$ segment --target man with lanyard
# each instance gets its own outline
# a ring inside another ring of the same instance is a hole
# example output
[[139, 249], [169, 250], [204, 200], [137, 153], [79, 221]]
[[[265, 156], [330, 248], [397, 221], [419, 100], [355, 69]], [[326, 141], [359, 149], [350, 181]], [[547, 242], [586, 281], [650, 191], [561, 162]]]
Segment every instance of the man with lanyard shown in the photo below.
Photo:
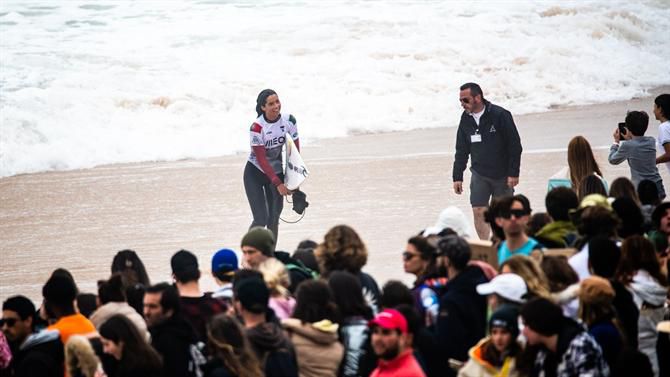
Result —
[[463, 190], [463, 173], [467, 165], [469, 156], [472, 156], [471, 168], [470, 199], [473, 210], [475, 228], [480, 239], [488, 239], [490, 230], [485, 221], [484, 214], [491, 198], [506, 195], [512, 195], [519, 180], [520, 163], [522, 148], [519, 135], [510, 112], [499, 106], [495, 105], [484, 99], [482, 90], [477, 83], [466, 83], [460, 87], [460, 101], [464, 110], [462, 114], [457, 133], [455, 158], [453, 168], [453, 187], [456, 194], [461, 194]]

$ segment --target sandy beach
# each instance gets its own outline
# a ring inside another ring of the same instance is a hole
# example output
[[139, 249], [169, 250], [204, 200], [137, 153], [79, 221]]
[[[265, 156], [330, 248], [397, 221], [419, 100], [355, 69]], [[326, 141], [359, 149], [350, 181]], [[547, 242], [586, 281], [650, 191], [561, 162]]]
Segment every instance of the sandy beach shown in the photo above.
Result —
[[[242, 184], [242, 175], [246, 154], [211, 159], [113, 165], [84, 170], [23, 175], [0, 179], [0, 243], [2, 250], [0, 273], [0, 301], [14, 294], [24, 294], [37, 301], [41, 296], [41, 287], [53, 269], [60, 267], [69, 268], [83, 292], [95, 292], [96, 280], [108, 277], [112, 258], [119, 249], [135, 249], [146, 264], [152, 282], [170, 281], [170, 255], [182, 248], [197, 253], [205, 278], [202, 286], [211, 289], [214, 283], [208, 274], [211, 254], [223, 246], [236, 249], [252, 218]], [[369, 251], [369, 260], [364, 270], [372, 274], [381, 286], [388, 279], [400, 279], [410, 284], [412, 277], [403, 273], [400, 255], [409, 236], [434, 223], [440, 211], [448, 205], [457, 205], [471, 218], [468, 193], [459, 196], [452, 192], [451, 174], [456, 126], [458, 119], [446, 119], [441, 129], [350, 136], [345, 138], [303, 142], [303, 155], [312, 173], [303, 187], [311, 204], [303, 220], [296, 224], [280, 224], [279, 250], [293, 251], [299, 241], [309, 238], [319, 242], [330, 227], [345, 223], [355, 228], [366, 243]], [[656, 136], [658, 123], [651, 112], [654, 96], [670, 89], [665, 87], [652, 90], [649, 96], [628, 101], [557, 109], [544, 113], [515, 116], [524, 149], [518, 192], [529, 196], [534, 211], [543, 211], [548, 178], [566, 165], [566, 147], [571, 137], [581, 134], [591, 142], [606, 179], [610, 182], [617, 177], [630, 175], [627, 163], [612, 167], [606, 161], [613, 130], [629, 110], [646, 110], [652, 117], [647, 135]], [[286, 204], [283, 215], [288, 221], [298, 218]], [[667, 169], [660, 167], [667, 188], [670, 184]], [[470, 184], [467, 171], [465, 185]], [[493, 101], [505, 107], [504, 101]]]

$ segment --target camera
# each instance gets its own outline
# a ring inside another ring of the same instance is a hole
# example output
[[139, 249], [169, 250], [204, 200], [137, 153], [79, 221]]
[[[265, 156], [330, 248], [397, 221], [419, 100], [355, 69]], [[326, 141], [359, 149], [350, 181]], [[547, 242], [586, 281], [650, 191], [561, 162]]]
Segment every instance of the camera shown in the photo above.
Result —
[[628, 132], [627, 131], [625, 127], [626, 127], [626, 123], [624, 122], [620, 122], [619, 124], [618, 122], [618, 127], [620, 135], [624, 135]]

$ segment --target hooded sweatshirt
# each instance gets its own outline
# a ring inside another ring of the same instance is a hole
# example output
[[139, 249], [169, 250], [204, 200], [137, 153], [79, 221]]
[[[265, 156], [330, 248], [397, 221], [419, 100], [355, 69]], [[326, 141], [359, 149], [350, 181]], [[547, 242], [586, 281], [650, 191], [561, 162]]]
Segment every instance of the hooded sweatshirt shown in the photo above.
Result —
[[488, 337], [483, 339], [475, 346], [469, 350], [469, 361], [458, 371], [458, 377], [512, 377], [519, 376], [519, 374], [516, 370], [515, 362], [515, 358], [509, 356], [505, 357], [502, 367], [496, 367], [484, 359], [485, 347], [490, 346], [490, 338]]
[[646, 270], [639, 270], [628, 287], [633, 294], [633, 299], [637, 307], [640, 311], [638, 321], [638, 346], [640, 351], [648, 356], [655, 374], [658, 375], [659, 369], [656, 348], [656, 342], [658, 337], [657, 324], [663, 320], [664, 310], [663, 306], [668, 292], [667, 287], [662, 287]]
[[184, 376], [188, 375], [190, 358], [190, 346], [198, 341], [195, 331], [189, 322], [180, 316], [176, 315], [163, 322], [149, 328], [152, 340], [151, 344], [163, 358], [163, 366], [164, 376]]
[[[468, 350], [486, 336], [486, 321], [487, 305], [486, 298], [476, 293], [476, 286], [488, 281], [481, 269], [475, 266], [467, 266], [464, 270], [450, 280], [445, 287], [445, 292], [440, 299], [439, 313], [437, 320], [437, 339], [438, 345], [443, 351], [445, 368], [450, 358], [462, 361], [467, 360]], [[448, 368], [446, 373], [452, 373]]]
[[44, 330], [37, 333], [31, 334], [20, 347], [19, 351], [13, 356], [12, 363], [14, 370], [14, 376], [19, 377], [30, 377], [34, 376], [55, 377], [62, 377], [64, 374], [64, 349], [63, 344], [60, 339], [60, 333], [56, 330]]
[[298, 370], [294, 347], [287, 337], [284, 334], [281, 326], [274, 322], [265, 322], [256, 326], [246, 330], [246, 334], [257, 356], [261, 363], [267, 377], [277, 376], [278, 377], [287, 377], [298, 376]]
[[282, 325], [285, 329], [294, 345], [296, 351], [300, 377], [316, 377], [337, 376], [339, 366], [344, 354], [344, 347], [338, 340], [338, 325], [328, 320], [324, 320], [313, 323], [303, 323], [299, 320], [294, 318], [282, 319]]

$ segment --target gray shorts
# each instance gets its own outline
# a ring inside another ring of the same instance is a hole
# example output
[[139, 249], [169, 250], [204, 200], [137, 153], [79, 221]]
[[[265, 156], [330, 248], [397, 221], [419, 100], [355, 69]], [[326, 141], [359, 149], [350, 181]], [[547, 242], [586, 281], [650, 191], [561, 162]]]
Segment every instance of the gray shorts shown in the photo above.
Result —
[[509, 187], [507, 184], [507, 177], [495, 179], [489, 178], [478, 174], [473, 170], [471, 170], [471, 178], [470, 189], [471, 191], [470, 200], [472, 207], [488, 207], [491, 197], [496, 197], [508, 195], [513, 195], [514, 189]]

